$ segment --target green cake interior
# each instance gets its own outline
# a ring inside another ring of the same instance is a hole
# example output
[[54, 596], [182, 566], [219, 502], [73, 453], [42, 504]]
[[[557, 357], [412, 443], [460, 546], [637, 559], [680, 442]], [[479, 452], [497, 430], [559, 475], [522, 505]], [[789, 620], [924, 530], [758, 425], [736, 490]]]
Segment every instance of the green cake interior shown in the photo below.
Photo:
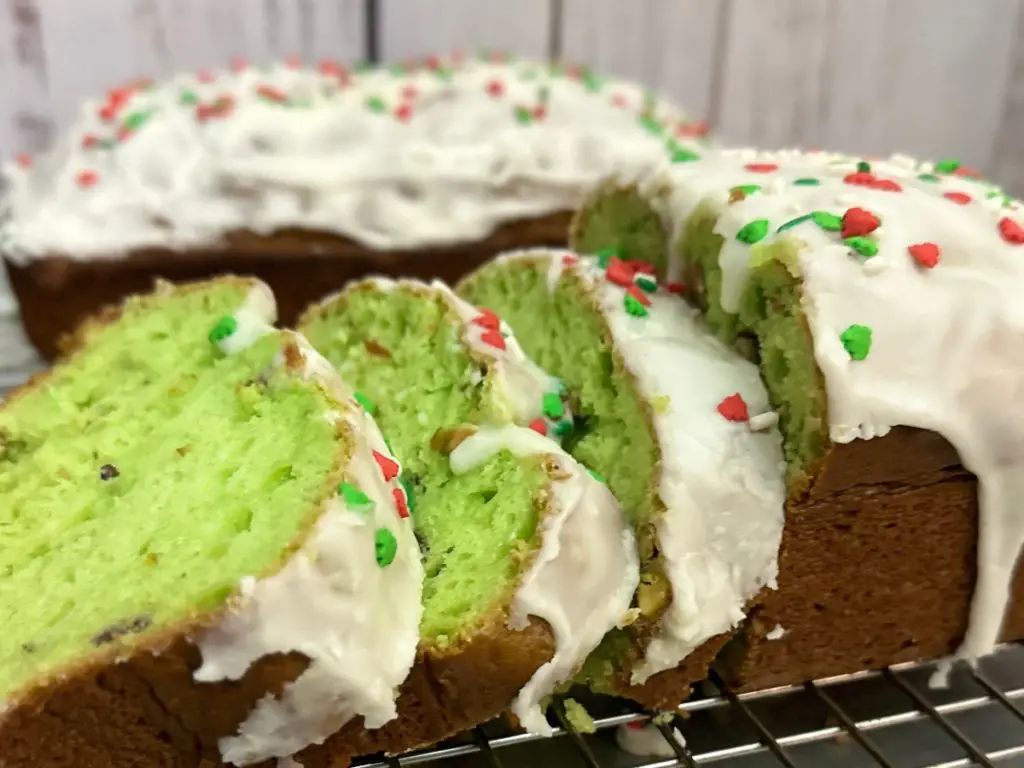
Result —
[[121, 321], [91, 333], [87, 349], [59, 367], [40, 385], [14, 399], [0, 411], [0, 700], [33, 677], [112, 643], [150, 632], [220, 604], [245, 575], [261, 574], [274, 566], [316, 515], [339, 451], [332, 427], [320, 415], [329, 407], [318, 390], [279, 371], [254, 382], [280, 349], [277, 335], [268, 336], [237, 356], [226, 357], [206, 338], [213, 324], [243, 303], [248, 287], [237, 282], [181, 292], [128, 306]]
[[[708, 206], [701, 204], [685, 223], [677, 248], [683, 266], [687, 296], [701, 308], [710, 328], [726, 343], [734, 344], [745, 351], [754, 348], [774, 408], [778, 411], [783, 436], [790, 493], [799, 493], [808, 483], [829, 447], [826, 398], [815, 360], [812, 339], [801, 307], [799, 278], [795, 275], [795, 247], [790, 240], [752, 249], [756, 263], [736, 314], [724, 310], [720, 303], [722, 277], [718, 258], [724, 239], [714, 232], [718, 215]], [[635, 188], [617, 188], [594, 197], [575, 219], [572, 246], [582, 253], [594, 253], [604, 248], [615, 248], [626, 258], [649, 261], [663, 274], [668, 258], [669, 243], [659, 223], [652, 222], [653, 208]]]
[[[541, 366], [563, 380], [571, 394], [577, 428], [565, 445], [577, 460], [600, 473], [622, 505], [637, 532], [641, 560], [642, 580], [637, 599], [643, 618], [654, 618], [666, 606], [669, 593], [667, 583], [658, 571], [651, 520], [661, 511], [655, 508], [651, 490], [657, 447], [646, 425], [648, 417], [641, 398], [620, 359], [613, 354], [602, 317], [586, 296], [564, 279], [549, 293], [546, 261], [539, 261], [510, 268], [497, 264], [486, 265], [461, 283], [458, 290], [467, 300], [496, 312], [510, 325], [527, 354]], [[631, 630], [612, 632], [588, 661], [583, 675], [596, 688], [612, 671], [611, 660], [620, 659], [635, 645], [631, 637], [648, 626], [641, 619]]]
[[539, 515], [537, 495], [548, 483], [537, 459], [517, 459], [505, 451], [474, 471], [455, 476], [444, 453], [436, 448], [444, 429], [493, 421], [490, 398], [481, 381], [481, 369], [461, 344], [461, 322], [443, 300], [425, 289], [376, 290], [365, 283], [357, 289], [350, 289], [324, 310], [314, 310], [303, 319], [301, 329], [313, 343], [372, 404], [377, 422], [393, 447], [411, 483], [415, 505], [413, 516], [425, 563], [424, 606], [421, 633], [426, 640], [444, 645], [454, 640], [461, 631], [469, 631], [495, 607], [510, 598], [522, 563], [517, 555], [526, 550], [536, 534]]

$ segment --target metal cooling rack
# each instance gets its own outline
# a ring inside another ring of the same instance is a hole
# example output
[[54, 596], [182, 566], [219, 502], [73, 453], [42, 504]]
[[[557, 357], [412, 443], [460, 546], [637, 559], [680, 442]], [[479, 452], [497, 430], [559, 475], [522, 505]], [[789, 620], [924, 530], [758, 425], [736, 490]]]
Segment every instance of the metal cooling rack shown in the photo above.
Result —
[[[681, 704], [669, 723], [657, 726], [675, 754], [668, 758], [646, 758], [629, 755], [616, 746], [615, 729], [626, 723], [650, 720], [651, 715], [630, 709], [628, 704], [609, 699], [584, 702], [597, 727], [595, 734], [580, 734], [568, 722], [559, 702], [552, 709], [556, 734], [550, 739], [514, 732], [500, 722], [492, 722], [437, 747], [397, 758], [374, 758], [354, 764], [363, 768], [397, 768], [404, 765], [425, 768], [665, 768], [711, 765], [735, 768], [819, 767], [838, 768], [947, 768], [1024, 766], [1024, 644], [1005, 647], [974, 670], [959, 668], [952, 673], [946, 690], [930, 687], [934, 665], [906, 664], [886, 669], [740, 695], [728, 691], [715, 676], [702, 693]], [[671, 727], [678, 728], [687, 742], [683, 747], [670, 738]]]
[[[675, 755], [668, 758], [644, 758], [631, 755], [617, 748], [614, 731], [622, 724], [649, 721], [652, 715], [631, 708], [628, 703], [606, 698], [580, 699], [595, 720], [596, 733], [582, 735], [569, 724], [559, 701], [552, 709], [554, 737], [541, 738], [511, 730], [496, 720], [431, 749], [396, 758], [372, 758], [355, 764], [364, 768], [550, 768], [667, 768], [712, 765], [728, 768], [820, 768], [991, 768], [1024, 767], [1024, 645], [1016, 643], [982, 662], [978, 670], [956, 669], [946, 690], [929, 687], [934, 666], [910, 664], [794, 686], [738, 695], [726, 690], [716, 678], [672, 713], [671, 722], [658, 726]], [[43, 366], [28, 346], [4, 293], [0, 278], [0, 395]], [[673, 726], [683, 734], [687, 745], [678, 745], [670, 736]]]

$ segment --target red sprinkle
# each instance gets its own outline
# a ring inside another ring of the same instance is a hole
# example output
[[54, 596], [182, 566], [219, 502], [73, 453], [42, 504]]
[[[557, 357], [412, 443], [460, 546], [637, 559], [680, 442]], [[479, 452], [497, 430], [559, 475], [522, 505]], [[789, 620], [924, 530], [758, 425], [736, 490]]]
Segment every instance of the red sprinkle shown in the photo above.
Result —
[[497, 349], [502, 350], [506, 350], [506, 343], [504, 338], [499, 330], [491, 329], [487, 329], [480, 337], [482, 342]]
[[248, 67], [248, 61], [243, 57], [234, 57], [231, 61], [231, 69], [236, 72], [240, 72], [244, 70]]
[[902, 187], [895, 181], [887, 179], [878, 179], [875, 183], [871, 185], [871, 188], [883, 191], [898, 192], [902, 192]]
[[498, 80], [492, 80], [487, 83], [486, 92], [491, 96], [495, 98], [501, 97], [505, 91], [505, 87], [502, 81]]
[[881, 222], [874, 214], [862, 208], [854, 207], [847, 210], [842, 217], [841, 237], [846, 238], [856, 236], [864, 236], [874, 231], [880, 226]]
[[96, 172], [89, 170], [83, 170], [78, 173], [76, 177], [77, 182], [80, 187], [87, 188], [94, 186], [98, 180], [98, 175]]
[[213, 82], [214, 78], [213, 74], [208, 71], [202, 70], [196, 73], [196, 77], [198, 81], [204, 83], [208, 83]]
[[978, 170], [965, 166], [961, 166], [954, 171], [954, 175], [961, 177], [975, 179], [981, 179], [982, 175]]
[[625, 287], [629, 286], [633, 284], [633, 279], [634, 271], [628, 263], [616, 257], [612, 257], [609, 261], [606, 270], [606, 278], [613, 283]]
[[656, 275], [656, 271], [653, 265], [648, 262], [641, 260], [629, 260], [625, 263], [632, 269], [634, 273], [639, 273], [653, 276]]
[[844, 183], [861, 186], [866, 186], [870, 187], [875, 185], [878, 180], [870, 171], [859, 171], [848, 175], [843, 179]]
[[258, 95], [275, 102], [283, 102], [287, 100], [286, 94], [280, 90], [274, 87], [265, 85], [261, 85], [256, 88]]
[[401, 95], [403, 99], [408, 101], [416, 98], [418, 94], [416, 87], [412, 85], [404, 85], [401, 91]]
[[1024, 244], [1024, 228], [1014, 220], [1004, 216], [998, 223], [999, 230], [1004, 240], [1014, 245]]
[[670, 293], [674, 294], [679, 295], [683, 294], [685, 290], [684, 284], [680, 282], [670, 282], [665, 285], [665, 289]]
[[381, 471], [385, 481], [389, 482], [399, 475], [400, 471], [400, 467], [398, 463], [392, 459], [374, 450], [373, 449], [372, 454]]
[[627, 729], [634, 730], [643, 730], [645, 727], [645, 721], [633, 721], [626, 724]]
[[968, 194], [961, 192], [946, 192], [943, 196], [947, 199], [959, 205], [965, 205], [971, 202], [972, 198]]
[[537, 418], [529, 424], [529, 428], [544, 436], [547, 435], [548, 428], [546, 423], [543, 418]]
[[474, 324], [487, 329], [500, 330], [500, 318], [493, 312], [487, 309], [481, 308], [477, 309], [481, 313], [470, 321]]
[[566, 266], [573, 266], [579, 263], [580, 260], [578, 255], [573, 254], [567, 254], [563, 256], [563, 264]]
[[129, 138], [134, 134], [134, 130], [130, 126], [126, 126], [126, 125], [119, 128], [116, 135], [118, 140], [122, 142], [127, 140]]
[[106, 122], [109, 122], [116, 118], [117, 108], [110, 104], [108, 104], [99, 110], [99, 115], [102, 120]]
[[908, 251], [917, 264], [928, 269], [934, 268], [938, 263], [940, 255], [940, 250], [937, 244], [929, 242], [926, 242], [908, 246]]
[[676, 135], [681, 138], [696, 137], [702, 137], [706, 135], [710, 132], [710, 125], [703, 120], [698, 122], [688, 122], [680, 124], [676, 130]]
[[88, 149], [94, 148], [98, 144], [99, 140], [95, 135], [87, 134], [83, 136], [81, 144], [83, 148]]
[[435, 70], [440, 69], [441, 63], [438, 57], [434, 56], [428, 56], [424, 62], [426, 67], [431, 70]]
[[331, 60], [324, 60], [320, 62], [318, 69], [320, 73], [326, 76], [334, 77], [340, 80], [342, 84], [347, 84], [348, 80], [348, 73], [346, 69], [336, 62]]
[[749, 420], [749, 414], [747, 405], [739, 393], [735, 393], [721, 400], [717, 407], [717, 411], [726, 419], [735, 422], [745, 422]]
[[629, 105], [625, 96], [621, 94], [614, 94], [611, 98], [611, 102], [613, 106], [624, 109]]
[[749, 163], [744, 166], [747, 171], [757, 173], [769, 173], [778, 170], [779, 166], [773, 163]]
[[394, 110], [394, 114], [395, 118], [404, 123], [409, 121], [413, 115], [413, 111], [411, 106], [407, 104], [402, 104]]
[[532, 114], [535, 120], [543, 120], [546, 116], [547, 113], [544, 105], [536, 105], [532, 111]]
[[290, 68], [296, 69], [301, 67], [301, 59], [297, 56], [290, 56], [285, 59], [285, 64]]
[[395, 505], [400, 518], [404, 519], [409, 517], [409, 510], [407, 500], [404, 491], [401, 489], [397, 488], [392, 490], [392, 493]]
[[16, 156], [16, 163], [21, 167], [26, 169], [32, 167], [32, 157], [27, 154], [23, 153]]
[[631, 283], [626, 289], [626, 293], [631, 296], [642, 305], [649, 308], [651, 304], [650, 300], [645, 292], [633, 283]]

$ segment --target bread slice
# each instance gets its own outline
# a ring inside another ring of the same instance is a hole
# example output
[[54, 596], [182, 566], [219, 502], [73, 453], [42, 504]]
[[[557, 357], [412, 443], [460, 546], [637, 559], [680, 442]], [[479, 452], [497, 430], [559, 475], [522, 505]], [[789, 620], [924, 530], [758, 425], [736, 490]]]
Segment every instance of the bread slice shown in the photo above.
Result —
[[[1009, 501], [1024, 474], [1024, 425], [1011, 415], [1019, 411], [1019, 297], [1024, 284], [1022, 206], [957, 162], [921, 163], [901, 156], [875, 161], [828, 153], [713, 150], [687, 166], [658, 167], [638, 180], [613, 179], [597, 190], [574, 221], [574, 245], [585, 248], [608, 248], [656, 263], [670, 279], [681, 279], [721, 338], [747, 346], [757, 356], [784, 434], [791, 504], [782, 557], [782, 585], [742, 645], [729, 654], [742, 685], [778, 684], [954, 652], [973, 658], [990, 651], [996, 642], [1024, 634], [1024, 574], [1015, 568], [1024, 539], [1024, 523]], [[971, 473], [980, 482], [980, 510], [976, 512]], [[773, 628], [785, 633], [779, 641], [764, 637]], [[852, 553], [836, 560], [835, 550]]]
[[650, 707], [673, 707], [687, 695], [690, 684], [704, 678], [710, 661], [745, 615], [746, 606], [766, 586], [775, 586], [776, 561], [783, 520], [784, 476], [780, 441], [756, 367], [715, 340], [688, 304], [658, 285], [650, 265], [584, 257], [555, 249], [505, 253], [467, 278], [457, 288], [468, 300], [501, 314], [514, 329], [529, 355], [564, 379], [581, 426], [567, 447], [578, 459], [600, 471], [631, 517], [640, 541], [642, 582], [637, 598], [638, 621], [610, 638], [589, 661], [584, 677], [592, 687], [629, 696]]
[[2, 255], [23, 314], [28, 337], [46, 358], [55, 354], [58, 339], [88, 314], [130, 292], [147, 290], [156, 275], [180, 281], [240, 270], [264, 279], [279, 297], [281, 321], [290, 326], [304, 306], [354, 279], [374, 274], [455, 280], [501, 249], [563, 243], [570, 216], [589, 186], [612, 169], [670, 155], [685, 157], [705, 134], [708, 126], [688, 120], [680, 109], [632, 82], [601, 77], [587, 68], [491, 53], [432, 57], [353, 70], [330, 60], [311, 67], [292, 61], [257, 67], [240, 62], [219, 72], [181, 72], [163, 82], [132, 81], [84, 103], [54, 151], [35, 159], [24, 156], [0, 167], [5, 196]]
[[[408, 471], [426, 573], [419, 668], [433, 680], [435, 725], [415, 736], [384, 740], [383, 749], [395, 751], [429, 743], [511, 708], [528, 730], [551, 733], [542, 711], [543, 699], [569, 677], [606, 632], [625, 620], [637, 579], [636, 543], [611, 492], [557, 445], [573, 424], [560, 384], [526, 358], [506, 326], [495, 316], [461, 301], [445, 285], [375, 279], [358, 283], [308, 310], [299, 326], [373, 405], [373, 412]], [[405, 704], [410, 713], [426, 706], [411, 694]]]
[[0, 755], [5, 766], [198, 765], [203, 759], [245, 764], [294, 753], [325, 738], [357, 715], [371, 728], [394, 719], [396, 690], [414, 664], [423, 572], [396, 463], [372, 420], [330, 366], [297, 334], [273, 329], [274, 297], [258, 280], [226, 277], [181, 287], [164, 284], [87, 323], [77, 334], [78, 351], [12, 395], [0, 410], [0, 522], [0, 617]]

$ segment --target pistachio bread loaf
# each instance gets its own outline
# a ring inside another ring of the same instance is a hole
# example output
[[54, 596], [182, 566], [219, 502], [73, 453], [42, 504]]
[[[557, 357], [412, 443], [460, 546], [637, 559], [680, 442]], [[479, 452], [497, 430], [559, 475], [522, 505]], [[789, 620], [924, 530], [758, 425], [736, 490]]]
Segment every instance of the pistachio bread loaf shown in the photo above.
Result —
[[298, 334], [273, 329], [275, 305], [268, 287], [252, 279], [225, 277], [177, 288], [163, 283], [150, 295], [130, 299], [80, 328], [72, 355], [10, 396], [0, 409], [0, 573], [0, 616], [0, 761], [5, 767], [187, 765], [210, 761], [244, 765], [294, 754], [325, 739], [354, 717], [374, 729], [396, 718], [395, 698], [415, 659], [423, 572], [398, 465], [373, 421], [335, 372]]
[[607, 181], [593, 195], [574, 220], [573, 244], [649, 260], [693, 297], [718, 335], [754, 353], [780, 419], [788, 468], [790, 506], [781, 554], [780, 591], [767, 599], [745, 637], [728, 655], [734, 681], [748, 687], [784, 683], [954, 653], [972, 660], [991, 651], [998, 640], [1024, 637], [1024, 577], [1016, 566], [1024, 536], [1024, 518], [1014, 500], [1024, 479], [1024, 425], [1021, 421], [1020, 292], [1024, 287], [1022, 205], [957, 162], [921, 163], [902, 156], [871, 161], [823, 152], [708, 150], [689, 161]]
[[612, 634], [589, 661], [581, 679], [597, 690], [626, 695], [650, 707], [671, 708], [685, 698], [692, 683], [704, 678], [711, 660], [743, 619], [748, 605], [764, 588], [774, 587], [785, 491], [781, 441], [756, 367], [716, 340], [691, 307], [659, 283], [650, 264], [584, 257], [562, 250], [531, 250], [505, 253], [468, 276], [457, 288], [462, 296], [505, 317], [530, 356], [564, 380], [579, 426], [566, 445], [578, 459], [600, 472], [621, 501], [639, 536], [642, 572], [635, 623]]
[[[638, 577], [635, 541], [619, 505], [606, 486], [558, 446], [570, 433], [574, 422], [561, 383], [529, 361], [502, 320], [463, 301], [442, 284], [372, 279], [357, 283], [307, 310], [299, 326], [317, 347], [359, 388], [407, 471], [425, 566], [424, 605], [419, 671], [432, 680], [436, 729], [417, 743], [401, 740], [375, 742], [374, 747], [394, 752], [435, 741], [511, 708], [524, 727], [539, 734], [552, 731], [543, 715], [544, 699], [569, 678], [608, 631], [627, 620]], [[411, 698], [407, 703], [410, 713], [419, 707]]]
[[84, 103], [71, 126], [50, 153], [16, 159], [3, 168], [0, 248], [32, 342], [48, 358], [84, 315], [129, 293], [148, 290], [154, 276], [190, 281], [230, 270], [264, 278], [279, 298], [282, 322], [291, 324], [305, 305], [359, 276], [381, 274], [454, 280], [501, 248], [564, 243], [567, 223], [585, 190], [604, 174], [701, 144], [707, 126], [687, 120], [682, 111], [634, 83], [602, 78], [587, 68], [511, 57], [494, 50], [376, 66], [350, 66], [330, 60], [309, 67], [295, 58], [269, 66], [237, 60], [222, 71], [182, 73], [160, 83], [138, 78]]

